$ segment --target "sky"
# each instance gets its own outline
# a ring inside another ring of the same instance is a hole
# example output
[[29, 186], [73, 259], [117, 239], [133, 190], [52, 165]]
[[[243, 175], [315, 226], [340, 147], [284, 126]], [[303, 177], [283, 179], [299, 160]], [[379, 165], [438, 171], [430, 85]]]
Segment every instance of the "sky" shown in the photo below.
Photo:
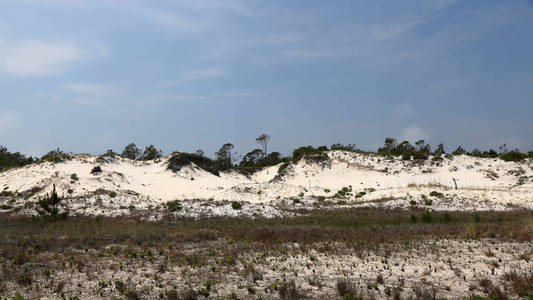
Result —
[[413, 141], [424, 139], [435, 147], [442, 141], [449, 152], [461, 145], [466, 149], [506, 146], [524, 151], [533, 151], [533, 0], [404, 0], [400, 1], [230, 0], [143, 1], [139, 0], [0, 0], [0, 143], [10, 150], [38, 156], [58, 147], [67, 152], [99, 154], [110, 148], [120, 153], [127, 143], [134, 142], [141, 148], [152, 143], [167, 153], [175, 150], [192, 152], [202, 148], [209, 157], [224, 143], [232, 142], [237, 153], [244, 154], [258, 147], [254, 139], [264, 132], [271, 136], [269, 149], [288, 155], [296, 147], [306, 145], [354, 144], [361, 149], [374, 150], [388, 137]]

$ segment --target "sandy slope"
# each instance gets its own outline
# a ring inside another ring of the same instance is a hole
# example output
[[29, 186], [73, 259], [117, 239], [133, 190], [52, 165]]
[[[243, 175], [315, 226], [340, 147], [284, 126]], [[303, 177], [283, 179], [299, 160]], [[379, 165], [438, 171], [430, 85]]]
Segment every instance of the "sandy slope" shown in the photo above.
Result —
[[[493, 159], [474, 158], [464, 155], [436, 162], [429, 160], [422, 163], [385, 158], [380, 156], [339, 151], [328, 152], [330, 160], [322, 163], [314, 163], [303, 160], [288, 167], [281, 180], [275, 180], [279, 166], [268, 167], [248, 177], [234, 172], [226, 173], [216, 176], [193, 165], [183, 168], [178, 174], [166, 169], [167, 158], [154, 161], [139, 162], [120, 158], [112, 159], [105, 163], [97, 162], [97, 156], [79, 155], [67, 162], [34, 164], [0, 173], [0, 189], [24, 195], [26, 199], [19, 199], [15, 204], [36, 200], [51, 190], [52, 184], [56, 185], [59, 193], [77, 200], [78, 206], [83, 207], [83, 201], [95, 201], [95, 190], [99, 199], [110, 208], [134, 204], [139, 208], [152, 208], [170, 200], [199, 199], [242, 201], [258, 204], [277, 204], [284, 203], [289, 206], [304, 206], [318, 201], [318, 196], [326, 196], [326, 202], [346, 205], [400, 207], [427, 206], [433, 209], [504, 209], [520, 207], [533, 208], [533, 168], [530, 161], [516, 163]], [[341, 188], [351, 186], [352, 192], [347, 197], [334, 196]], [[104, 171], [97, 175], [91, 174], [91, 168], [99, 165]], [[444, 192], [444, 197], [428, 197], [431, 191]], [[119, 194], [114, 201], [107, 195], [113, 190]], [[72, 180], [71, 175], [76, 174], [78, 180]], [[361, 191], [367, 193], [356, 198]], [[458, 188], [454, 187], [454, 178]]]

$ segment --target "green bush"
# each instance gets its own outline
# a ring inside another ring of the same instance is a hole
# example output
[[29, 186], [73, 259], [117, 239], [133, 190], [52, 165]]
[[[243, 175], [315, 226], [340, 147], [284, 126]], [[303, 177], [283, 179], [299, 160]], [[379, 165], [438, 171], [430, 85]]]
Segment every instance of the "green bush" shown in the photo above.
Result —
[[182, 209], [182, 205], [180, 201], [176, 200], [172, 201], [170, 201], [166, 203], [166, 205], [169, 211], [172, 212], [178, 211]]
[[123, 157], [128, 159], [135, 160], [139, 159], [141, 156], [141, 150], [134, 144], [136, 143], [129, 143], [124, 149], [121, 155]]
[[111, 198], [115, 198], [117, 196], [117, 192], [113, 191], [112, 190], [109, 194], [109, 195]]
[[217, 176], [220, 175], [216, 165], [214, 161], [204, 156], [194, 153], [173, 152], [171, 156], [168, 161], [167, 169], [172, 170], [170, 171], [176, 172], [180, 171], [184, 166], [190, 166], [192, 162], [199, 167]]
[[430, 223], [431, 221], [431, 212], [428, 210], [426, 210], [421, 216], [421, 221], [425, 223]]
[[34, 162], [34, 159], [31, 157], [27, 157], [24, 155], [18, 152], [14, 153], [9, 152], [6, 147], [0, 146], [0, 172], [8, 169], [16, 167], [21, 167], [30, 164]]
[[513, 162], [520, 161], [528, 157], [527, 156], [527, 155], [523, 153], [516, 151], [510, 151], [500, 156], [501, 159], [507, 162]]
[[0, 204], [0, 209], [3, 210], [9, 210], [13, 208], [12, 206], [4, 204], [2, 204], [1, 206]]
[[452, 155], [461, 155], [466, 153], [466, 152], [460, 145], [456, 150], [452, 152]]
[[237, 201], [233, 201], [231, 204], [231, 205], [234, 210], [238, 210], [242, 209], [242, 205], [243, 207], [242, 203], [241, 203]]
[[436, 191], [433, 191], [429, 193], [429, 196], [440, 198], [443, 198], [444, 196], [444, 194]]
[[55, 150], [53, 150], [44, 155], [40, 160], [42, 162], [47, 162], [60, 163], [65, 161], [70, 160], [74, 157], [73, 156], [67, 153], [65, 153], [58, 148]]
[[154, 145], [150, 145], [146, 147], [141, 157], [139, 158], [142, 160], [153, 160], [162, 157], [163, 153], [162, 151], [157, 149]]
[[411, 214], [410, 219], [411, 223], [416, 223], [417, 221], [417, 217], [413, 214]]
[[292, 160], [295, 164], [296, 163], [305, 156], [316, 154], [321, 154], [327, 150], [327, 146], [325, 150], [322, 147], [319, 151], [319, 149], [312, 148], [314, 147], [310, 145], [308, 146], [303, 146], [293, 150], [292, 156]]
[[97, 163], [106, 163], [117, 156], [119, 155], [113, 151], [114, 150], [108, 149], [105, 153], [97, 157], [95, 161]]
[[92, 168], [90, 172], [90, 173], [94, 175], [98, 175], [98, 174], [102, 173], [102, 170], [100, 166], [96, 166]]
[[53, 189], [51, 193], [38, 201], [37, 204], [36, 210], [39, 215], [48, 220], [54, 221], [60, 219], [66, 219], [69, 213], [66, 211], [61, 212], [60, 205], [62, 198], [59, 197], [56, 191], [55, 185], [53, 185]]

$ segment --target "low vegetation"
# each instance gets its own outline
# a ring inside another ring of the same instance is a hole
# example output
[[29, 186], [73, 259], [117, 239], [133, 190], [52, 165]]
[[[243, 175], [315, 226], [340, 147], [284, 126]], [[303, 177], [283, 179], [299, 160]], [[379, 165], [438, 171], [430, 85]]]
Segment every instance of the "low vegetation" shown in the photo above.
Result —
[[0, 145], [0, 172], [4, 171], [8, 169], [16, 167], [21, 167], [30, 164], [34, 162], [34, 159], [31, 157], [27, 157], [24, 155], [18, 152], [12, 153], [7, 150], [8, 149]]
[[168, 169], [174, 172], [179, 172], [183, 167], [190, 166], [192, 162], [199, 167], [219, 177], [219, 171], [215, 162], [209, 158], [199, 154], [193, 153], [173, 152], [168, 160], [167, 169]]
[[[265, 289], [257, 287], [256, 282], [262, 280], [262, 274], [256, 268], [266, 256], [286, 259], [292, 256], [308, 256], [312, 269], [316, 268], [314, 255], [329, 255], [345, 254], [365, 257], [366, 253], [381, 253], [386, 267], [388, 257], [393, 251], [415, 249], [423, 239], [451, 239], [466, 240], [488, 238], [492, 241], [512, 241], [529, 243], [533, 240], [532, 211], [488, 212], [479, 220], [473, 212], [432, 212], [430, 222], [411, 222], [409, 211], [368, 209], [346, 209], [324, 211], [301, 211], [302, 215], [293, 218], [251, 219], [225, 217], [194, 220], [169, 216], [158, 222], [141, 221], [138, 217], [72, 217], [54, 222], [39, 218], [0, 215], [0, 253], [3, 263], [0, 269], [0, 284], [15, 285], [26, 291], [49, 288], [54, 293], [60, 293], [65, 284], [58, 279], [49, 284], [61, 269], [70, 268], [77, 274], [100, 274], [88, 268], [96, 262], [112, 261], [110, 267], [117, 276], [126, 270], [131, 270], [138, 262], [142, 265], [153, 264], [157, 266], [154, 274], [147, 274], [145, 270], [138, 273], [139, 277], [150, 276], [151, 285], [145, 287], [134, 284], [125, 278], [101, 279], [97, 286], [91, 288], [94, 293], [114, 291], [129, 299], [144, 299], [152, 289], [160, 290], [162, 299], [197, 299], [216, 294], [219, 283], [212, 274], [233, 270], [237, 264], [242, 265], [240, 273], [251, 274], [242, 287], [249, 294], [270, 298], [297, 299], [310, 297], [295, 281], [281, 277]], [[479, 285], [487, 290], [486, 295], [502, 291], [524, 297], [531, 294], [531, 274], [509, 270], [499, 282], [503, 287], [485, 283]], [[204, 280], [188, 288], [167, 285], [159, 276], [175, 266], [209, 270]], [[356, 276], [340, 277], [333, 283], [338, 299], [359, 299], [364, 294]], [[367, 289], [381, 289], [388, 295], [399, 295], [400, 291], [396, 286], [389, 286], [386, 274], [366, 282]], [[432, 291], [431, 286], [415, 286], [415, 294], [423, 295]], [[294, 270], [280, 269], [280, 273], [298, 272]], [[167, 207], [179, 207], [179, 202], [172, 202]], [[311, 278], [309, 282], [318, 285], [322, 283]], [[184, 251], [200, 245], [198, 249], [191, 252]], [[235, 299], [229, 291], [226, 299]], [[41, 264], [45, 267], [30, 268]], [[427, 212], [414, 212], [421, 215]]]
[[[354, 144], [345, 145], [338, 143], [332, 144], [329, 148], [325, 145], [316, 148], [312, 146], [302, 146], [294, 149], [290, 157], [282, 157], [281, 153], [275, 151], [267, 153], [267, 145], [271, 137], [263, 133], [255, 140], [261, 145], [263, 149], [255, 149], [241, 156], [233, 151], [234, 145], [226, 142], [215, 154], [215, 160], [205, 156], [203, 151], [198, 149], [196, 153], [173, 152], [170, 156], [174, 159], [169, 165], [169, 169], [176, 171], [193, 162], [200, 167], [216, 175], [221, 171], [233, 169], [245, 175], [249, 175], [262, 168], [290, 162], [296, 163], [305, 157], [310, 163], [323, 163], [328, 161], [327, 151], [339, 150], [358, 153], [373, 154], [389, 157], [398, 156], [405, 160], [426, 160], [432, 156], [434, 161], [442, 160], [443, 156], [451, 158], [450, 154], [446, 154], [444, 144], [440, 143], [433, 152], [431, 146], [423, 140], [417, 140], [413, 146], [409, 141], [399, 142], [395, 139], [390, 137], [386, 138], [383, 145], [376, 152], [359, 150]], [[37, 161], [59, 163], [72, 159], [73, 155], [64, 152], [58, 148], [49, 152], [38, 160], [25, 156], [20, 153], [11, 153], [4, 147], [0, 147], [0, 172], [15, 167], [20, 167]], [[466, 155], [483, 158], [498, 158], [510, 162], [517, 162], [529, 158], [533, 158], [533, 150], [526, 154], [516, 150], [508, 151], [506, 145], [501, 145], [499, 153], [492, 149], [483, 151], [476, 148], [469, 152], [465, 151], [462, 146], [451, 152], [451, 155]], [[134, 143], [130, 143], [124, 149], [120, 155], [116, 153], [111, 149], [96, 159], [97, 163], [107, 163], [108, 159], [120, 156], [133, 160], [154, 160], [162, 157], [163, 152], [152, 145], [147, 146], [143, 152]]]

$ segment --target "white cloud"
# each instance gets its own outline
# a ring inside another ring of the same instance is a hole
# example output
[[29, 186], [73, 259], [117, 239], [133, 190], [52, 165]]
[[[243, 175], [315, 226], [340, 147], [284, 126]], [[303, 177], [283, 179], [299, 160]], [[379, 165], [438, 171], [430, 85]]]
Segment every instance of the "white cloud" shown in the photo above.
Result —
[[19, 76], [37, 76], [58, 74], [63, 73], [72, 69], [75, 63], [91, 59], [103, 54], [105, 50], [96, 48], [91, 50], [81, 47], [75, 43], [67, 41], [46, 41], [34, 39], [29, 39], [20, 42], [6, 43], [0, 47], [0, 69], [11, 74]]
[[0, 131], [3, 131], [10, 128], [13, 125], [17, 118], [15, 113], [13, 112], [6, 112], [1, 114], [0, 115]]
[[225, 70], [221, 69], [194, 69], [190, 70], [187, 70], [182, 73], [181, 77], [185, 80], [193, 80], [208, 79], [222, 77], [227, 75], [228, 74]]
[[401, 137], [401, 141], [405, 140], [409, 141], [414, 142], [421, 139], [426, 139], [430, 136], [429, 135], [424, 129], [417, 125], [412, 125], [403, 130]]

